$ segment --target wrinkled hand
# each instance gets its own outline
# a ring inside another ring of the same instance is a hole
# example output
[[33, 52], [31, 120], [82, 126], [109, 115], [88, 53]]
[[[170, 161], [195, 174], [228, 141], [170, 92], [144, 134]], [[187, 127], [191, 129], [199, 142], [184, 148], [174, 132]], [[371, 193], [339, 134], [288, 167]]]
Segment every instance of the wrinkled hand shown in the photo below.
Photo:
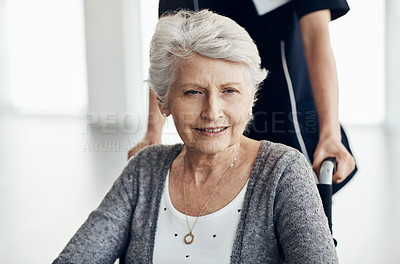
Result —
[[352, 155], [348, 151], [339, 139], [331, 138], [326, 139], [320, 139], [317, 146], [316, 150], [314, 154], [314, 158], [313, 169], [318, 176], [321, 162], [326, 158], [331, 157], [336, 159], [337, 164], [336, 173], [333, 175], [332, 180], [335, 183], [340, 183], [345, 180], [348, 175], [354, 170], [355, 166], [355, 161]]
[[147, 146], [157, 144], [161, 144], [161, 139], [150, 137], [152, 136], [146, 136], [144, 139], [131, 149], [129, 150], [128, 155], [128, 159], [129, 159], [137, 153], [142, 149]]

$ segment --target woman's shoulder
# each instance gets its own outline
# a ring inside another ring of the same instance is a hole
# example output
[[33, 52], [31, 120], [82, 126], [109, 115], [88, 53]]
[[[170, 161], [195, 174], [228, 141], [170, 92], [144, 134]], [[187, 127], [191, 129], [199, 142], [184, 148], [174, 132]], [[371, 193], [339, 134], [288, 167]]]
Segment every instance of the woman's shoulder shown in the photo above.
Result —
[[[145, 147], [133, 156], [130, 159], [124, 169], [121, 176], [128, 178], [128, 182], [132, 182], [136, 181], [141, 182], [143, 186], [150, 186], [157, 183], [162, 182], [170, 167], [174, 159], [178, 155], [182, 148], [183, 144], [167, 145], [158, 144]], [[159, 179], [155, 181], [154, 179]]]
[[295, 174], [296, 176], [303, 174], [310, 174], [311, 167], [305, 156], [301, 152], [296, 149], [286, 145], [278, 143], [274, 143], [269, 141], [262, 141], [258, 155], [256, 160], [254, 164], [254, 170], [259, 172], [263, 175], [271, 180], [274, 178], [276, 180], [284, 176], [289, 171], [296, 170], [301, 173]]
[[268, 159], [269, 160], [291, 160], [297, 157], [301, 158], [305, 158], [303, 154], [301, 152], [294, 148], [280, 143], [275, 143], [270, 141], [264, 140], [262, 140], [258, 155], [263, 157], [264, 160]]
[[307, 159], [301, 152], [294, 148], [283, 144], [266, 141], [262, 141], [259, 153], [259, 157], [261, 161], [261, 165], [265, 168], [269, 168], [269, 171], [274, 171], [275, 176], [280, 178], [285, 177], [296, 177], [300, 178], [307, 177], [312, 179], [312, 168], [310, 163]]

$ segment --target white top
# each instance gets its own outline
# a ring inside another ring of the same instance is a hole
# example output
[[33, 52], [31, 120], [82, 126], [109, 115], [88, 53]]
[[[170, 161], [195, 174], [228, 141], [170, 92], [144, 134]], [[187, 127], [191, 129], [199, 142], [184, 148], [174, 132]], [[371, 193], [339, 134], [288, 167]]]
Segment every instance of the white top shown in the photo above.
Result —
[[[240, 214], [247, 187], [247, 182], [235, 199], [223, 208], [213, 213], [199, 217], [193, 230], [194, 240], [192, 244], [188, 245], [184, 243], [184, 236], [190, 232], [185, 215], [174, 208], [169, 195], [169, 173], [168, 173], [160, 204], [159, 213], [155, 238], [155, 246], [154, 250], [153, 263], [157, 264], [180, 263], [189, 263], [194, 264], [198, 263], [217, 264], [230, 263], [230, 258], [240, 218]], [[187, 216], [191, 227], [192, 227], [197, 217]]]
[[291, 1], [292, 0], [253, 0], [253, 2], [257, 10], [259, 16], [261, 16], [272, 11], [285, 4]]

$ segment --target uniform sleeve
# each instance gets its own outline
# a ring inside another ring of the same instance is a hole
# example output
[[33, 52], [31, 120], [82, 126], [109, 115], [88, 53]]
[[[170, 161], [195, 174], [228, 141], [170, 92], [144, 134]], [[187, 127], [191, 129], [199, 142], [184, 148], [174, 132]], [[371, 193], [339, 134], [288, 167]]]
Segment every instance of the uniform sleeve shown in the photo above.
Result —
[[312, 177], [311, 168], [303, 156], [298, 154], [286, 169], [282, 175], [277, 188], [275, 204], [275, 222], [277, 238], [286, 262], [284, 263], [338, 263], [338, 259], [333, 241], [323, 209], [316, 185]]
[[310, 13], [321, 10], [328, 9], [331, 11], [331, 19], [334, 20], [344, 15], [349, 11], [349, 7], [347, 1], [345, 0], [294, 0], [295, 2], [295, 7], [299, 18]]
[[99, 207], [91, 213], [86, 221], [72, 238], [53, 264], [71, 263], [98, 264], [104, 263], [111, 264], [124, 253], [129, 242], [130, 230], [130, 224], [135, 204], [135, 198], [134, 191], [137, 187], [136, 181], [132, 177], [132, 170], [128, 166], [116, 181], [101, 203]]

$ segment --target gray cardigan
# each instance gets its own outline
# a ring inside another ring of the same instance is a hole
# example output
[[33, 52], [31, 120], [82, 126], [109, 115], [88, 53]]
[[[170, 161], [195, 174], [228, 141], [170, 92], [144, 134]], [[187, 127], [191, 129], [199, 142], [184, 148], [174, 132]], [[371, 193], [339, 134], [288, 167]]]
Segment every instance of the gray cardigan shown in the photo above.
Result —
[[[315, 183], [312, 177], [311, 168], [303, 156], [298, 151], [284, 145], [263, 141], [250, 176], [231, 258], [231, 263], [338, 263], [336, 253]], [[98, 208], [91, 213], [86, 221], [73, 237], [59, 256], [53, 263], [82, 263], [87, 264], [112, 263], [122, 255], [126, 253], [126, 263], [152, 263], [156, 228], [160, 201], [167, 173], [173, 161], [184, 145], [179, 144], [174, 146], [158, 145], [148, 147], [135, 155], [124, 170]]]

